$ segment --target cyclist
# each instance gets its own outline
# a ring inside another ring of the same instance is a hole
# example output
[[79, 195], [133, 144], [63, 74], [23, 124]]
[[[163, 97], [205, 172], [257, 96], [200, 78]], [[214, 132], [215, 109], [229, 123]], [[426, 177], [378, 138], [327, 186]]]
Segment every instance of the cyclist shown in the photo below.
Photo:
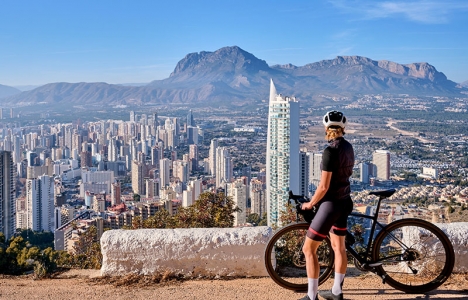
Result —
[[[308, 229], [303, 248], [305, 256], [308, 281], [308, 294], [300, 300], [314, 300], [318, 298], [317, 294], [326, 299], [343, 299], [342, 287], [347, 267], [347, 259], [345, 247], [345, 237], [347, 230], [347, 218], [352, 211], [353, 205], [350, 195], [350, 184], [349, 180], [354, 166], [354, 153], [352, 145], [344, 139], [344, 131], [347, 121], [342, 112], [334, 111], [328, 111], [323, 118], [326, 138], [329, 144], [323, 152], [322, 159], [322, 170], [320, 183], [310, 201], [302, 205], [302, 209], [311, 209], [316, 205], [318, 210]], [[331, 290], [318, 292], [318, 279], [320, 269], [316, 252], [319, 246], [328, 233], [335, 256], [335, 269], [334, 284]]]

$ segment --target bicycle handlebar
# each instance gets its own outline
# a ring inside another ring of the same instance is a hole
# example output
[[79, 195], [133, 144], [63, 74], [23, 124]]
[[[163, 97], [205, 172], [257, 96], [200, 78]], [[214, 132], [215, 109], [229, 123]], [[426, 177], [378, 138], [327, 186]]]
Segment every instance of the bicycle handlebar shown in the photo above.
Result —
[[297, 203], [296, 204], [309, 202], [309, 199], [302, 195], [294, 195], [292, 191], [289, 191], [289, 200], [293, 200]]

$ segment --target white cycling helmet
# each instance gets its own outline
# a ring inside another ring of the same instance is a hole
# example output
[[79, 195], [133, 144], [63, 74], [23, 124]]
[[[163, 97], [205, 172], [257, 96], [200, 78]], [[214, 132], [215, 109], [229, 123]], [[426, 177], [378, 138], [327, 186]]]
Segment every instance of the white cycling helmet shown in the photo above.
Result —
[[330, 111], [325, 114], [323, 118], [323, 124], [324, 124], [327, 129], [331, 126], [338, 126], [344, 129], [346, 124], [346, 117], [342, 114], [344, 113], [340, 112], [336, 111]]

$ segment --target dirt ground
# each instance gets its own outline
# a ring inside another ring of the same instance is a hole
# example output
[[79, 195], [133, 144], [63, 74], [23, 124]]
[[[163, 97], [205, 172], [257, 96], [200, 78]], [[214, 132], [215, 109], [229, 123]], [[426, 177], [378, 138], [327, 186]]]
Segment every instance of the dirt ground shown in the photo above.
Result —
[[[109, 284], [99, 276], [99, 270], [70, 270], [53, 279], [39, 280], [33, 280], [31, 276], [24, 276], [16, 277], [4, 276], [0, 277], [0, 299], [16, 300], [37, 299], [134, 299], [147, 299], [199, 299], [203, 300], [228, 299], [300, 299], [304, 294], [291, 291], [282, 288], [277, 285], [268, 277], [260, 278], [249, 278], [226, 280], [193, 280], [160, 284]], [[345, 299], [462, 299], [468, 299], [468, 275], [454, 275], [440, 288], [426, 294], [406, 294], [383, 284], [379, 278], [372, 274], [354, 274], [345, 278], [344, 289]], [[318, 289], [327, 289], [331, 287], [334, 279], [330, 279]]]

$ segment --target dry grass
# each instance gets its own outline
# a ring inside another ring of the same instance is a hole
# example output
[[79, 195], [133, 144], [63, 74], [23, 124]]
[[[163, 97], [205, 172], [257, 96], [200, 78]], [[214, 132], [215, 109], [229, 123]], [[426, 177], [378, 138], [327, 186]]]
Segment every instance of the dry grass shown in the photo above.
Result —
[[[138, 288], [147, 287], [161, 286], [177, 285], [185, 281], [192, 280], [230, 280], [242, 278], [248, 278], [245, 276], [221, 276], [217, 275], [209, 276], [199, 276], [193, 277], [175, 273], [170, 271], [166, 271], [151, 275], [147, 275], [131, 274], [123, 276], [106, 276], [91, 278], [87, 279], [87, 282], [97, 285], [100, 284], [104, 284], [111, 285], [115, 287], [133, 288], [138, 287]], [[247, 277], [251, 279], [256, 277]]]

